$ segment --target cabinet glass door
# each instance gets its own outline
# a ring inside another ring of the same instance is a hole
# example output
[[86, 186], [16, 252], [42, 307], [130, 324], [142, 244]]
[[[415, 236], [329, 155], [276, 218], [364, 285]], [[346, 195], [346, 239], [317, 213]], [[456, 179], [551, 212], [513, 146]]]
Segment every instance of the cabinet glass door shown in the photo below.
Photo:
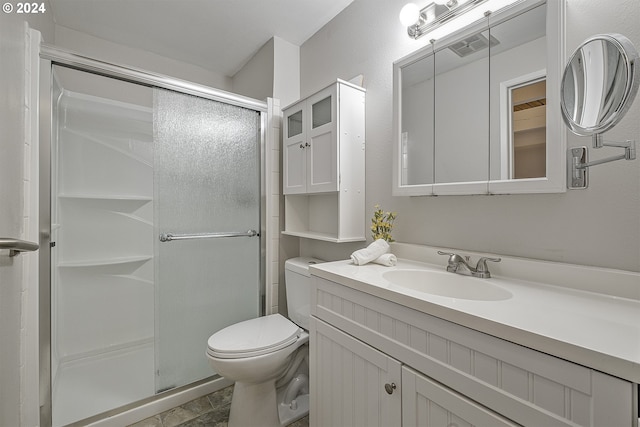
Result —
[[337, 164], [336, 99], [336, 87], [333, 86], [310, 98], [307, 102], [310, 107], [311, 123], [307, 138], [310, 145], [308, 151], [307, 192], [312, 193], [337, 191]]
[[328, 95], [327, 97], [319, 101], [312, 104], [312, 128], [316, 128], [323, 125], [330, 123], [332, 120], [332, 107], [331, 103], [332, 97]]
[[287, 137], [290, 138], [302, 134], [303, 130], [303, 113], [301, 109], [292, 114], [287, 117]]
[[308, 144], [304, 127], [305, 113], [303, 109], [306, 103], [302, 102], [298, 107], [294, 106], [286, 116], [284, 122], [283, 170], [283, 194], [298, 194], [306, 192], [307, 158]]

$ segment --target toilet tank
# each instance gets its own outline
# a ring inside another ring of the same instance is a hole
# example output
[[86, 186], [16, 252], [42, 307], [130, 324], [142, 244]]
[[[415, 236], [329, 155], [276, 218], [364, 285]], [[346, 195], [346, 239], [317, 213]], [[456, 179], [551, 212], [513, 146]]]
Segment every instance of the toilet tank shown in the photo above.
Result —
[[310, 312], [310, 284], [311, 280], [309, 270], [309, 265], [325, 262], [318, 259], [307, 257], [299, 257], [290, 259], [285, 262], [285, 280], [288, 314], [290, 319], [299, 326], [306, 330], [309, 330]]

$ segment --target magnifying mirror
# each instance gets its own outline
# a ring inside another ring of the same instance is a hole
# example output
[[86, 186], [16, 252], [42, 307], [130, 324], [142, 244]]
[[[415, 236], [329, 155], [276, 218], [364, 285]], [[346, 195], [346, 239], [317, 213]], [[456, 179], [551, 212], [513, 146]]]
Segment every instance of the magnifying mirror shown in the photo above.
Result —
[[629, 140], [622, 142], [604, 142], [602, 134], [617, 124], [629, 109], [637, 93], [640, 81], [637, 68], [640, 63], [638, 53], [630, 40], [620, 34], [602, 34], [587, 39], [572, 55], [565, 69], [561, 85], [561, 110], [564, 121], [573, 133], [583, 136], [592, 136], [594, 149], [606, 146], [624, 148], [624, 154], [589, 162], [587, 147], [570, 147], [567, 158], [567, 186], [571, 189], [583, 189], [588, 187], [588, 168], [594, 166], [619, 160], [634, 160], [636, 156], [635, 140]]
[[630, 40], [620, 34], [601, 34], [588, 39], [574, 52], [565, 69], [561, 86], [561, 108], [563, 119], [573, 133], [583, 136], [588, 136], [605, 132], [617, 124], [628, 110], [637, 92], [640, 81], [637, 68], [639, 64], [638, 53]]

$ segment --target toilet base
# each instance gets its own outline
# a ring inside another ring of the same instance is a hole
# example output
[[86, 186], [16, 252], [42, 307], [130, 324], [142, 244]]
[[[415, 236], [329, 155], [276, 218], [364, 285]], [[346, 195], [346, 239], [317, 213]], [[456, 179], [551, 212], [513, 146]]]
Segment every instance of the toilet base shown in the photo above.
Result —
[[309, 394], [305, 394], [297, 396], [293, 405], [284, 403], [280, 400], [280, 393], [278, 393], [278, 413], [281, 426], [286, 426], [308, 415], [310, 402], [309, 401]]
[[235, 383], [232, 400], [229, 418], [228, 427], [281, 427], [279, 419], [276, 401], [276, 395], [275, 380], [271, 380], [263, 383], [255, 384], [250, 384], [239, 382]]

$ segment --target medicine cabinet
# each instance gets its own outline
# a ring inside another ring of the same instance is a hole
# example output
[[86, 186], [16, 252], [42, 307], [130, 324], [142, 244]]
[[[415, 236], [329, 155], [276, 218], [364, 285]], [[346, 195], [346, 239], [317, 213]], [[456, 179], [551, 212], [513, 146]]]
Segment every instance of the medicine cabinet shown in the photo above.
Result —
[[365, 89], [339, 79], [337, 82], [283, 109], [283, 193], [285, 197], [285, 229], [282, 234], [334, 242], [349, 242], [365, 240], [365, 116]]
[[564, 61], [564, 0], [549, 2], [538, 0], [526, 0], [491, 13], [484, 18], [399, 60], [394, 63], [394, 151], [393, 166], [394, 196], [534, 193], [565, 192], [565, 161], [566, 133], [562, 126], [560, 111], [560, 78]]

